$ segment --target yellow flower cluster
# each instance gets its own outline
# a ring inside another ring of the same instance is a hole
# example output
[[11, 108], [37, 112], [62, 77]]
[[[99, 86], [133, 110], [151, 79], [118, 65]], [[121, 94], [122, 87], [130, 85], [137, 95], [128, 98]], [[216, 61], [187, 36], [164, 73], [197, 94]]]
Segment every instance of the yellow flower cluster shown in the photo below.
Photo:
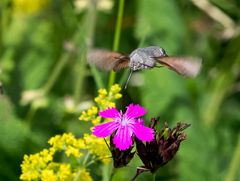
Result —
[[52, 181], [56, 181], [60, 180], [63, 181], [72, 180], [74, 177], [75, 173], [72, 173], [70, 164], [60, 163], [62, 164], [52, 162], [52, 163], [49, 164], [47, 168], [42, 171], [41, 180], [43, 181], [47, 181], [51, 180]]
[[22, 13], [23, 14], [29, 14], [33, 13], [38, 12], [44, 8], [49, 2], [49, 0], [13, 0], [13, 12], [16, 14]]
[[95, 125], [99, 124], [101, 121], [101, 117], [98, 116], [98, 114], [99, 110], [103, 110], [109, 107], [115, 107], [115, 102], [116, 100], [121, 98], [122, 96], [121, 92], [120, 94], [121, 88], [118, 84], [114, 84], [110, 89], [108, 93], [106, 89], [100, 89], [98, 92], [99, 95], [94, 99], [97, 104], [98, 107], [94, 106], [85, 111], [84, 110], [79, 118], [79, 120], [86, 121], [90, 121]]
[[48, 142], [52, 147], [51, 149], [53, 149], [55, 151], [59, 151], [64, 150], [66, 155], [69, 157], [70, 156], [78, 157], [82, 156], [82, 152], [80, 152], [80, 148], [81, 149], [85, 148], [85, 145], [83, 140], [81, 139], [76, 139], [74, 135], [71, 133], [65, 133], [61, 136], [62, 135], [57, 135], [51, 138], [50, 139]]
[[87, 110], [88, 111], [83, 111], [80, 117], [78, 118], [81, 120], [86, 121], [93, 120], [96, 116], [96, 115], [98, 112], [98, 108], [96, 106], [92, 106], [92, 107]]
[[[77, 158], [81, 157], [83, 153], [79, 149], [86, 149], [85, 140], [81, 139], [76, 139], [72, 133], [65, 133], [62, 135], [57, 135], [49, 139], [49, 145], [53, 146], [40, 152], [32, 155], [25, 155], [23, 162], [21, 165], [22, 171], [20, 178], [22, 180], [35, 180], [50, 181], [48, 180], [55, 181], [66, 181], [76, 179], [74, 178], [81, 178], [82, 181], [92, 181], [91, 177], [89, 173], [81, 168], [81, 170], [77, 169], [78, 170], [73, 171], [70, 164], [64, 163], [57, 163], [53, 161], [54, 154], [58, 151], [64, 151], [67, 156], [72, 156]], [[79, 177], [79, 172], [81, 176]]]
[[94, 99], [95, 101], [101, 109], [105, 109], [109, 107], [115, 107], [115, 103], [114, 101], [121, 98], [122, 96], [122, 94], [118, 93], [121, 91], [121, 87], [117, 84], [113, 85], [110, 89], [109, 93], [105, 90], [107, 89], [101, 89], [97, 92], [100, 94]]
[[22, 174], [20, 177], [21, 180], [33, 180], [37, 179], [41, 177], [41, 170], [46, 168], [49, 162], [51, 162], [53, 159], [53, 152], [50, 151], [46, 149], [44, 149], [44, 150], [36, 154], [30, 155], [24, 155], [24, 159], [22, 164], [21, 165], [22, 170]]
[[87, 134], [84, 134], [84, 138], [83, 138], [85, 142], [87, 148], [91, 154], [98, 156], [99, 160], [100, 160], [104, 163], [109, 163], [110, 161], [110, 152], [104, 140], [105, 139], [100, 138], [96, 138], [95, 136]]
[[38, 153], [29, 156], [25, 155], [24, 158], [22, 165], [21, 163], [22, 173], [20, 177], [21, 180], [36, 180], [49, 181], [49, 180], [53, 181], [62, 180], [60, 181], [65, 181], [69, 180], [69, 178], [73, 177], [74, 173], [72, 173], [70, 164], [52, 162], [53, 160], [54, 151], [50, 149], [44, 149], [44, 150]]

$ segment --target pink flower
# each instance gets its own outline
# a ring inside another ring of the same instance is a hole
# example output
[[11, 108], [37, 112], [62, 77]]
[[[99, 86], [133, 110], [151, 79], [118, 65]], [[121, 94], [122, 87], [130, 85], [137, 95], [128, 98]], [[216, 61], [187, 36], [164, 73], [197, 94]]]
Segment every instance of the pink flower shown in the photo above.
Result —
[[144, 115], [146, 112], [145, 108], [138, 105], [130, 104], [127, 108], [127, 109], [124, 115], [122, 112], [117, 112], [119, 111], [115, 108], [109, 108], [103, 111], [99, 112], [99, 115], [104, 118], [112, 118], [113, 120], [109, 122], [101, 124], [98, 125], [93, 128], [93, 135], [97, 136], [98, 137], [104, 137], [102, 138], [109, 136], [116, 131], [115, 136], [114, 134], [113, 142], [117, 148], [121, 150], [125, 150], [129, 148], [133, 143], [132, 135], [133, 136], [134, 135], [140, 140], [149, 142], [153, 140], [154, 138], [154, 130], [143, 125], [144, 121], [140, 118], [139, 117]]

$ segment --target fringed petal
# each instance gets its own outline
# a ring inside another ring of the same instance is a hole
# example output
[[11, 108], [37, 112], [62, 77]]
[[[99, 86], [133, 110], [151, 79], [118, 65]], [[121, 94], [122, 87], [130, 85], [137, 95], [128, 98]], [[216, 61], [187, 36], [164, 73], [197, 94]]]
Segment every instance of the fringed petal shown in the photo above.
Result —
[[105, 137], [109, 136], [118, 128], [119, 124], [115, 122], [109, 122], [101, 124], [100, 124], [96, 126], [93, 129], [93, 133], [92, 131], [93, 135], [94, 135], [98, 137]]
[[133, 130], [132, 128], [133, 132], [138, 139], [142, 141], [146, 141], [149, 142], [153, 140], [154, 138], [154, 130], [145, 126], [140, 123], [136, 123], [133, 128]]
[[122, 126], [124, 127], [119, 128], [117, 132], [116, 133], [116, 134], [113, 139], [113, 142], [116, 146], [118, 148], [121, 150], [125, 150], [129, 148], [133, 144], [132, 139], [132, 130], [131, 128], [127, 126]]
[[127, 108], [125, 115], [127, 118], [131, 119], [136, 118], [142, 116], [147, 112], [144, 107], [139, 106], [141, 105], [135, 104], [137, 105], [131, 104], [130, 104]]
[[116, 108], [112, 107], [113, 108], [109, 108], [103, 111], [99, 112], [99, 115], [104, 118], [110, 118], [115, 119], [120, 117], [121, 115]]

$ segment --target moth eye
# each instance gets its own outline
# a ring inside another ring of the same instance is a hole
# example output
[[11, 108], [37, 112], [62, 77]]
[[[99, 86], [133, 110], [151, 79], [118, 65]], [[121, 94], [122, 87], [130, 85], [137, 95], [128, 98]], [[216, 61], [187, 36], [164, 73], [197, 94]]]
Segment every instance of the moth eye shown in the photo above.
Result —
[[166, 55], [166, 51], [162, 48], [160, 48], [161, 55]]

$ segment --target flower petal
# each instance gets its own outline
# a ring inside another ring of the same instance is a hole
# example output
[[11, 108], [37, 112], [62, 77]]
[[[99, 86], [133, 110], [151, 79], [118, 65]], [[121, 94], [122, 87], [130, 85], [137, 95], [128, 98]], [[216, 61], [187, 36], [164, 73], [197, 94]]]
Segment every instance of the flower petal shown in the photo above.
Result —
[[144, 125], [144, 120], [140, 118], [139, 117], [136, 121], [135, 119], [135, 123], [140, 123], [138, 124]]
[[112, 122], [114, 121], [110, 122], [109, 122], [101, 124], [98, 125], [93, 128], [93, 133], [92, 131], [93, 135], [94, 135], [98, 137], [106, 137], [110, 135], [118, 128], [119, 124], [116, 122]]
[[129, 118], [136, 118], [142, 116], [147, 112], [144, 107], [139, 106], [141, 105], [135, 104], [137, 105], [131, 104], [127, 107], [126, 113], [125, 111], [125, 116], [127, 116]]
[[117, 132], [116, 133], [116, 134], [113, 139], [113, 142], [116, 146], [118, 148], [121, 150], [125, 150], [129, 148], [133, 144], [132, 139], [132, 129], [130, 127], [124, 126], [120, 128], [119, 128]]
[[140, 123], [136, 123], [133, 128], [133, 130], [132, 128], [133, 132], [138, 139], [142, 141], [146, 141], [149, 142], [153, 140], [154, 138], [154, 130], [145, 126]]
[[112, 107], [113, 108], [109, 108], [100, 112], [99, 113], [100, 116], [104, 118], [114, 118], [112, 119], [116, 118], [119, 118], [120, 116], [120, 114], [116, 108]]

